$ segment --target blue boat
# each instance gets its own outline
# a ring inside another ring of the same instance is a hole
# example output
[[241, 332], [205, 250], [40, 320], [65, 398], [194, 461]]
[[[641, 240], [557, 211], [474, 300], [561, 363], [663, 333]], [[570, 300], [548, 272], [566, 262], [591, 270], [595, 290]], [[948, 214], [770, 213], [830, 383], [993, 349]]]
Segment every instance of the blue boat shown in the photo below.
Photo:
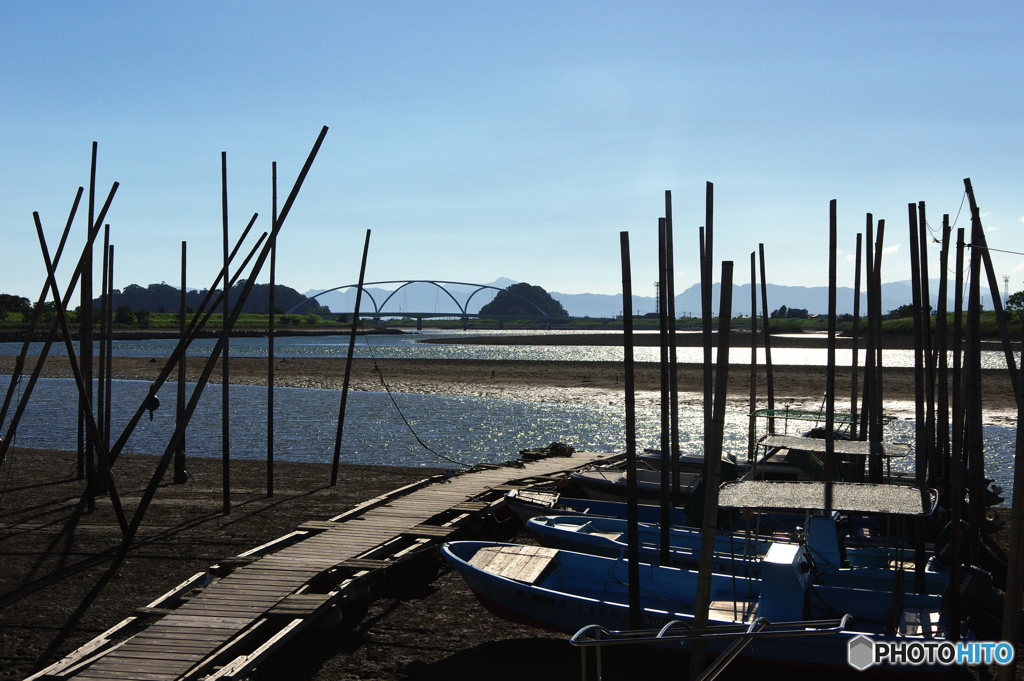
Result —
[[[758, 616], [808, 633], [814, 626], [814, 620], [834, 619], [848, 613], [856, 622], [851, 629], [824, 636], [787, 636], [753, 640], [741, 653], [745, 659], [786, 665], [848, 669], [848, 647], [867, 635], [877, 643], [944, 642], [945, 621], [940, 595], [903, 594], [895, 633], [886, 633], [887, 616], [895, 601], [886, 592], [812, 584], [804, 546], [774, 542], [763, 559], [761, 580], [721, 574], [712, 575], [709, 623], [725, 627], [749, 624]], [[521, 624], [570, 633], [595, 625], [611, 630], [629, 629], [628, 583], [626, 560], [541, 547], [483, 542], [453, 542], [442, 546], [443, 556], [461, 575], [484, 607], [495, 615]], [[697, 571], [647, 564], [639, 566], [642, 627], [659, 628], [674, 622], [685, 628], [694, 624]], [[926, 676], [948, 675], [948, 668], [937, 665], [898, 665], [891, 669]], [[707, 651], [714, 655], [723, 652], [732, 638], [707, 637]], [[692, 641], [661, 643], [688, 652]]]

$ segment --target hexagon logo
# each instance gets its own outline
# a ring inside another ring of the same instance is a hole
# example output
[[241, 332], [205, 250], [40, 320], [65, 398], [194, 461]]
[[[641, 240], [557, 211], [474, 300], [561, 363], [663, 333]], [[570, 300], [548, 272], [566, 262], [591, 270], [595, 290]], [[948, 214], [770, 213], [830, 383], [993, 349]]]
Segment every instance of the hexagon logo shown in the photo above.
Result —
[[848, 642], [848, 664], [861, 672], [871, 666], [874, 662], [874, 644], [871, 639], [863, 635], [859, 635]]

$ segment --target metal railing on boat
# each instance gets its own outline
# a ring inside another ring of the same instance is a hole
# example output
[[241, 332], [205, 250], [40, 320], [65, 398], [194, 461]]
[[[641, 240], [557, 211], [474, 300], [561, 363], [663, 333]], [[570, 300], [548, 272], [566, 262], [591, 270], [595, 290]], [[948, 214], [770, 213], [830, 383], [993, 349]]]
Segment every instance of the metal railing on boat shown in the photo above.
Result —
[[570, 644], [581, 648], [582, 680], [588, 679], [587, 648], [595, 648], [595, 668], [597, 681], [602, 681], [601, 648], [607, 645], [630, 645], [650, 643], [681, 642], [700, 639], [705, 640], [728, 638], [734, 640], [716, 659], [696, 681], [712, 681], [731, 663], [754, 638], [786, 637], [833, 634], [844, 630], [853, 622], [853, 617], [847, 613], [840, 619], [816, 620], [774, 623], [763, 617], [756, 618], [747, 625], [726, 625], [698, 628], [692, 628], [681, 620], [672, 620], [659, 629], [611, 631], [600, 625], [589, 625], [576, 632], [570, 640]]

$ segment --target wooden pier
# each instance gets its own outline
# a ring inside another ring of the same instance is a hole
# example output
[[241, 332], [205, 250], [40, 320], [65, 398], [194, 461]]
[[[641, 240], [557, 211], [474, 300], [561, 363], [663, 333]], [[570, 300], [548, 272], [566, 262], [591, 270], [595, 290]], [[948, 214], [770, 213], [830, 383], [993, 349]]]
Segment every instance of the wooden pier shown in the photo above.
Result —
[[370, 602], [370, 587], [419, 559], [433, 559], [433, 549], [441, 542], [459, 538], [504, 504], [504, 493], [509, 489], [558, 479], [567, 471], [600, 461], [610, 455], [597, 453], [576, 453], [570, 458], [547, 458], [511, 466], [479, 467], [470, 472], [426, 479], [371, 500], [327, 521], [306, 521], [293, 532], [267, 544], [225, 560], [190, 578], [70, 655], [25, 681], [48, 679], [158, 680], [242, 679], [287, 640], [316, 620], [356, 624]]

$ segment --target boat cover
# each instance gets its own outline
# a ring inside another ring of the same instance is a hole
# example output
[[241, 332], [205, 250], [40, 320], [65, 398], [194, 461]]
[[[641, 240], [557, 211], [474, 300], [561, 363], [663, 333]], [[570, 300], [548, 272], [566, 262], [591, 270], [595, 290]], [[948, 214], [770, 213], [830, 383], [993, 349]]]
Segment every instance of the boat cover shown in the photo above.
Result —
[[[905, 515], [929, 515], [935, 507], [937, 496], [936, 490], [905, 485], [833, 482], [832, 487], [832, 511], [871, 512]], [[825, 506], [825, 495], [826, 483], [819, 481], [784, 482], [780, 481], [736, 481], [724, 483], [719, 489], [719, 506], [726, 507], [766, 509], [800, 509], [823, 510]]]
[[[903, 457], [910, 453], [912, 446], [908, 443], [874, 442], [843, 440], [833, 440], [834, 446], [834, 453], [844, 455], [880, 455], [886, 457]], [[768, 434], [759, 439], [758, 446], [784, 448], [825, 454], [827, 441], [823, 439], [773, 434]]]

